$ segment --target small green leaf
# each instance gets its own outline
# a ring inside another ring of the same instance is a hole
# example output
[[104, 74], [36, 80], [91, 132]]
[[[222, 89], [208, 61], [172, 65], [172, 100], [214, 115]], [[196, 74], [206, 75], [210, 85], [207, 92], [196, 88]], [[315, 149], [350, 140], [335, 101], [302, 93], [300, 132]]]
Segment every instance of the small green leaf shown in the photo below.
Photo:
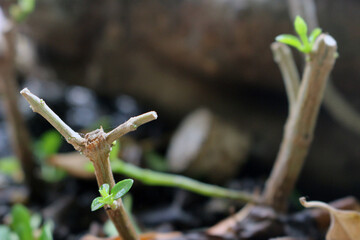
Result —
[[303, 46], [302, 45], [300, 41], [296, 36], [289, 34], [281, 34], [275, 38], [276, 41], [292, 46], [298, 49], [299, 49]]
[[295, 18], [294, 25], [295, 30], [297, 33], [301, 38], [302, 39], [303, 37], [307, 37], [307, 25], [303, 18], [299, 16], [298, 16]]
[[51, 226], [52, 225], [48, 222], [44, 224], [41, 230], [41, 232], [40, 236], [38, 240], [53, 240]]
[[20, 204], [15, 204], [11, 211], [12, 221], [11, 228], [17, 233], [21, 240], [33, 240], [32, 230], [31, 225], [30, 214], [27, 208], [24, 206]]
[[109, 194], [109, 184], [104, 184], [100, 187], [99, 191], [102, 197], [107, 197]]
[[111, 192], [114, 196], [114, 198], [115, 200], [120, 198], [128, 192], [132, 186], [134, 181], [131, 179], [126, 179], [119, 182], [112, 188]]
[[95, 211], [104, 206], [105, 204], [99, 201], [102, 200], [102, 197], [98, 197], [94, 199], [91, 205], [91, 211]]
[[311, 33], [309, 37], [309, 41], [312, 45], [313, 44], [318, 36], [322, 33], [322, 29], [318, 28], [315, 28]]

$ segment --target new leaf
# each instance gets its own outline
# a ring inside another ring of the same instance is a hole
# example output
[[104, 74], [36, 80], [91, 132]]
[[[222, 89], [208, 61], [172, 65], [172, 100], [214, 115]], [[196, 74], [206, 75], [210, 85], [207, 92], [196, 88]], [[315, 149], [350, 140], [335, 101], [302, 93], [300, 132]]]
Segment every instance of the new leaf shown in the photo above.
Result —
[[94, 199], [91, 205], [91, 210], [94, 211], [98, 210], [99, 209], [105, 205], [106, 204], [99, 201], [100, 199], [101, 201], [102, 197], [98, 197]]
[[102, 197], [105, 197], [109, 195], [109, 184], [104, 184], [100, 187], [99, 191]]
[[314, 43], [316, 39], [322, 32], [323, 31], [319, 28], [315, 28], [311, 33], [309, 37], [309, 41], [312, 45]]
[[295, 30], [300, 37], [303, 38], [301, 37], [306, 37], [307, 35], [307, 25], [303, 18], [302, 18], [299, 16], [297, 16], [294, 22], [294, 26]]
[[276, 37], [276, 41], [292, 46], [296, 48], [300, 51], [307, 54], [311, 52], [315, 41], [317, 37], [321, 34], [322, 30], [319, 28], [314, 29], [308, 38], [307, 33], [308, 30], [307, 25], [303, 18], [299, 16], [297, 16], [294, 22], [294, 26], [295, 30], [299, 37], [299, 38], [293, 35], [289, 34], [283, 34]]
[[126, 194], [129, 191], [133, 184], [133, 180], [131, 179], [126, 179], [119, 182], [112, 188], [111, 192], [113, 195], [115, 200], [120, 198]]
[[295, 36], [290, 34], [281, 34], [275, 38], [276, 41], [292, 46], [300, 50], [302, 49], [302, 44], [299, 39]]

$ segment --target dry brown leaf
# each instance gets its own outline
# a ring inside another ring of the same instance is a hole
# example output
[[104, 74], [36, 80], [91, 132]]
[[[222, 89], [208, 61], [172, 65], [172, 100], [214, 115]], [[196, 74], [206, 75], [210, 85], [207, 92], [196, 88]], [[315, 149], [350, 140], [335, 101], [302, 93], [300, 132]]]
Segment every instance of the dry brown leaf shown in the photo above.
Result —
[[303, 206], [307, 208], [314, 207], [321, 208], [326, 210], [330, 213], [331, 219], [331, 223], [328, 231], [326, 236], [326, 240], [360, 240], [360, 213], [355, 211], [343, 210], [338, 210], [327, 204], [319, 201], [313, 201], [307, 202], [305, 197], [300, 198], [300, 202]]

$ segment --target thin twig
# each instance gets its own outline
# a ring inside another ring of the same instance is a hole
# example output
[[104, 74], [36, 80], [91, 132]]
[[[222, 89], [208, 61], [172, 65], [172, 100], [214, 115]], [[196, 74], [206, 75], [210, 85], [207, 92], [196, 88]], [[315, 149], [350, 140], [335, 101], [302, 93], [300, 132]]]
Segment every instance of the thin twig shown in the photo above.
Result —
[[131, 164], [126, 163], [122, 161], [112, 161], [112, 167], [114, 172], [133, 178], [142, 182], [145, 184], [150, 185], [159, 186], [176, 187], [188, 190], [189, 191], [206, 196], [211, 197], [227, 198], [236, 200], [244, 203], [251, 202], [257, 202], [257, 201], [254, 195], [241, 191], [232, 190], [217, 186], [200, 182], [190, 178], [178, 175], [158, 172], [147, 169], [143, 169], [138, 167]]
[[[53, 125], [65, 138], [69, 143], [73, 145], [76, 150], [83, 152], [86, 157], [94, 164], [96, 178], [99, 186], [100, 186], [106, 183], [112, 188], [115, 184], [109, 159], [109, 154], [111, 149], [111, 145], [114, 140], [110, 142], [107, 137], [110, 135], [111, 139], [115, 137], [119, 137], [128, 132], [137, 129], [132, 125], [136, 124], [140, 125], [150, 121], [147, 113], [131, 119], [125, 124], [120, 125], [113, 134], [106, 134], [101, 128], [87, 134], [82, 138], [78, 133], [74, 131], [59, 118], [45, 103], [42, 99], [40, 99], [25, 88], [20, 92], [30, 104], [33, 111], [39, 113]], [[138, 237], [134, 228], [128, 216], [122, 203], [121, 199], [117, 199], [118, 204], [116, 209], [110, 209], [106, 211], [122, 238], [128, 240], [137, 240]]]
[[297, 99], [298, 91], [299, 91], [300, 79], [293, 56], [290, 49], [287, 45], [277, 42], [271, 43], [271, 50], [272, 50], [275, 62], [277, 63], [279, 67], [284, 81], [286, 92], [288, 97], [289, 105], [289, 113], [293, 108], [294, 110]]
[[[344, 97], [334, 85], [331, 79], [329, 79], [327, 89], [326, 87], [324, 98], [324, 104], [326, 108], [334, 119], [344, 126], [350, 130], [355, 132], [360, 135], [360, 114]], [[292, 21], [294, 20], [297, 15], [302, 16], [308, 24], [310, 30], [319, 27], [316, 11], [316, 6], [314, 0], [288, 0], [289, 9]]]
[[84, 140], [78, 133], [73, 130], [65, 123], [60, 119], [58, 115], [53, 112], [46, 104], [45, 101], [39, 98], [33, 94], [26, 88], [25, 88], [20, 92], [30, 104], [33, 111], [40, 114], [42, 116], [55, 128], [57, 129], [66, 140], [69, 143], [74, 146], [75, 149], [80, 150], [81, 148], [84, 144]]
[[[106, 132], [105, 134], [101, 128], [96, 130], [85, 135], [85, 147], [83, 151], [84, 155], [89, 158], [92, 162], [95, 170], [95, 173], [98, 184], [99, 187], [106, 183], [112, 188], [115, 184], [109, 158], [109, 154], [111, 149], [111, 145], [106, 140]], [[117, 199], [117, 209], [108, 209], [107, 213], [117, 230], [124, 240], [137, 240], [138, 238], [135, 229], [131, 223], [131, 220], [126, 212], [121, 199]]]
[[132, 131], [134, 131], [140, 126], [144, 124], [157, 119], [157, 113], [153, 111], [151, 111], [135, 117], [130, 118], [129, 120], [122, 124], [117, 127], [110, 132], [106, 134], [106, 141], [110, 144], [112, 144], [115, 140], [128, 133]]
[[323, 96], [328, 76], [335, 62], [337, 46], [336, 41], [329, 35], [322, 34], [318, 38], [315, 44], [309, 60], [307, 61], [302, 81], [300, 86], [298, 98], [295, 108], [291, 111], [287, 121], [283, 138], [279, 152], [274, 166], [270, 176], [267, 182], [263, 197], [264, 203], [271, 206], [278, 211], [284, 211], [287, 207], [287, 200], [290, 195], [297, 180], [312, 140], [316, 121]]

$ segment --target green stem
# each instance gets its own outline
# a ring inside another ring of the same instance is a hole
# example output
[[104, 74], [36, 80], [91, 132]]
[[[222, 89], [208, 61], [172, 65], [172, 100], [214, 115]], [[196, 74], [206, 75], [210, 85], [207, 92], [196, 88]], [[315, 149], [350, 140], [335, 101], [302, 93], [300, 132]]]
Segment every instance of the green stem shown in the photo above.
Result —
[[131, 164], [126, 163], [120, 160], [116, 160], [111, 162], [112, 168], [114, 172], [125, 175], [128, 177], [133, 178], [145, 184], [150, 185], [173, 187], [176, 187], [188, 190], [204, 196], [213, 197], [227, 198], [237, 200], [243, 202], [256, 202], [255, 197], [251, 194], [240, 191], [232, 190], [217, 186], [200, 182], [183, 176], [172, 174], [162, 173], [147, 169], [143, 169], [138, 167]]

